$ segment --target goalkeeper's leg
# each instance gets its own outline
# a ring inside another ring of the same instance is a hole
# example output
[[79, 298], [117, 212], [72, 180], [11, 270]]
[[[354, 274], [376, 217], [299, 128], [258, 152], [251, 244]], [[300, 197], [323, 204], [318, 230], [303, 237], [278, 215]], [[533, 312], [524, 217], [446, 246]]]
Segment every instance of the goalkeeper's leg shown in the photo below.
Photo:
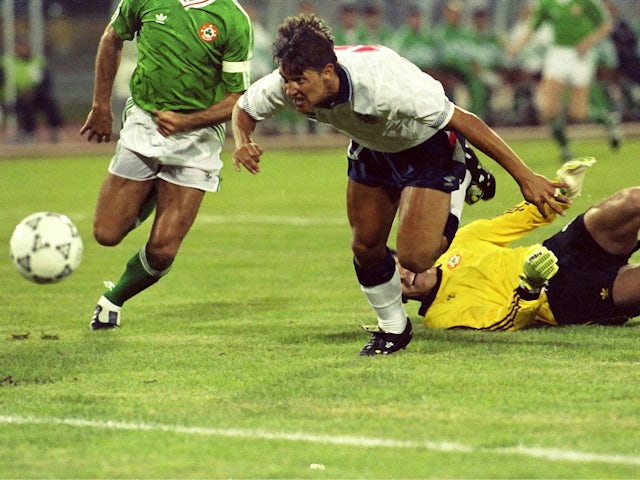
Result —
[[[586, 212], [584, 218], [585, 227], [594, 240], [606, 251], [614, 255], [629, 258], [640, 246], [638, 239], [640, 228], [640, 187], [630, 187], [615, 194], [598, 203]], [[640, 315], [640, 264], [635, 264], [622, 267], [619, 271], [614, 283], [613, 298], [616, 305], [621, 308], [630, 316]]]

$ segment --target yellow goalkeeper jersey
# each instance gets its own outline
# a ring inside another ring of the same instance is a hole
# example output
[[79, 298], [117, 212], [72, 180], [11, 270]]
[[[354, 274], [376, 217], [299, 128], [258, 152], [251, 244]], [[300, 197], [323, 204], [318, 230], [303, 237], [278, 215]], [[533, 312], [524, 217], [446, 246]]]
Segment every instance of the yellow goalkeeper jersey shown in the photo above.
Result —
[[517, 330], [541, 322], [546, 324], [557, 325], [550, 308], [544, 291], [536, 298], [529, 297], [519, 289], [519, 279], [529, 246], [510, 248], [509, 244], [537, 228], [551, 223], [555, 216], [553, 212], [545, 219], [531, 203], [524, 202], [492, 219], [477, 220], [459, 229], [450, 247], [438, 260], [436, 264], [442, 271], [440, 285], [433, 301], [426, 312], [424, 322], [426, 327], [438, 329], [463, 328], [490, 330]]

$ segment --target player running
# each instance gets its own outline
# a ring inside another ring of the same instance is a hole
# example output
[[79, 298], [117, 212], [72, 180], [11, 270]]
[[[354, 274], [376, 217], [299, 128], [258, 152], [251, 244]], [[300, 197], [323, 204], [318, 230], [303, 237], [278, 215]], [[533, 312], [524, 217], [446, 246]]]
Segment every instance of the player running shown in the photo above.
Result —
[[[576, 218], [567, 226], [539, 244], [509, 248], [509, 244], [541, 226], [549, 224], [555, 216], [542, 217], [533, 205], [524, 202], [494, 219], [475, 221], [460, 229], [449, 250], [426, 272], [415, 274], [400, 266], [404, 299], [421, 301], [420, 313], [427, 328], [445, 329], [464, 328], [495, 331], [520, 329], [538, 324], [559, 325], [593, 323], [617, 325], [640, 314], [640, 264], [629, 264], [629, 258], [639, 248], [638, 235], [640, 228], [640, 187], [631, 187], [623, 190], [600, 202]], [[558, 176], [571, 185], [567, 196], [579, 195], [586, 168], [593, 163], [592, 159], [567, 162], [558, 172]]]
[[205, 192], [217, 192], [222, 165], [220, 154], [225, 137], [225, 122], [230, 119], [232, 107], [249, 83], [249, 63], [252, 46], [252, 31], [248, 16], [235, 0], [122, 0], [102, 36], [97, 53], [93, 105], [80, 134], [88, 133], [88, 140], [109, 141], [112, 133], [111, 95], [124, 41], [136, 38], [138, 49], [137, 65], [130, 82], [132, 98], [127, 101], [119, 142], [100, 192], [94, 220], [94, 237], [102, 246], [118, 245], [128, 232], [151, 212], [157, 195], [156, 214], [147, 243], [129, 261], [120, 280], [100, 297], [90, 325], [93, 330], [111, 328], [121, 325], [121, 308], [125, 301], [154, 284], [169, 271], [181, 244], [194, 222]]
[[[478, 117], [456, 106], [446, 97], [441, 84], [390, 49], [377, 45], [335, 48], [330, 30], [318, 17], [302, 15], [288, 18], [279, 28], [274, 44], [274, 56], [279, 65], [278, 69], [254, 83], [240, 99], [233, 112], [232, 124], [236, 147], [232, 158], [237, 171], [243, 166], [251, 173], [258, 173], [262, 149], [250, 138], [257, 123], [287, 109], [313, 120], [330, 125], [352, 139], [347, 152], [348, 162], [347, 212], [352, 231], [352, 247], [356, 275], [363, 291], [378, 320], [377, 329], [361, 351], [361, 355], [389, 354], [406, 347], [412, 337], [412, 327], [402, 303], [400, 280], [393, 257], [386, 245], [394, 219], [398, 213], [397, 253], [401, 263], [416, 272], [423, 272], [430, 268], [446, 246], [442, 233], [451, 238], [457, 226], [450, 223], [451, 193], [459, 189], [465, 175], [465, 161], [460, 136], [499, 163], [516, 181], [525, 197], [543, 213], [546, 205], [559, 213], [563, 210], [553, 199], [557, 187], [563, 186], [531, 171], [506, 143]], [[561, 195], [558, 200], [570, 201]]]

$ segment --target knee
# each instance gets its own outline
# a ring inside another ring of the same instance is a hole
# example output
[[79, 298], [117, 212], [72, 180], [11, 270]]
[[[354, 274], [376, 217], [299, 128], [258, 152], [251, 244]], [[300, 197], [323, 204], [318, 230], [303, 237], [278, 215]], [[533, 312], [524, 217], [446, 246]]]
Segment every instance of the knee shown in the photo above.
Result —
[[378, 263], [386, 256], [386, 245], [384, 244], [379, 245], [374, 243], [369, 243], [356, 238], [352, 242], [351, 246], [353, 254], [359, 264], [365, 267], [369, 265], [373, 265]]
[[621, 192], [623, 196], [623, 204], [630, 208], [636, 216], [640, 216], [640, 186], [635, 187], [630, 187], [625, 189]]
[[419, 251], [414, 249], [407, 252], [398, 251], [397, 255], [398, 257], [398, 262], [405, 268], [416, 273], [420, 273], [425, 271], [434, 265], [439, 255], [435, 250], [421, 250]]
[[161, 245], [149, 242], [146, 247], [146, 256], [150, 266], [154, 269], [160, 271], [165, 270], [171, 266], [177, 254], [177, 249], [172, 247], [171, 245]]
[[97, 223], [94, 223], [93, 228], [93, 235], [95, 239], [100, 245], [107, 246], [114, 246], [119, 244], [123, 240], [123, 235], [118, 232], [115, 232], [109, 229], [105, 228], [101, 225]]

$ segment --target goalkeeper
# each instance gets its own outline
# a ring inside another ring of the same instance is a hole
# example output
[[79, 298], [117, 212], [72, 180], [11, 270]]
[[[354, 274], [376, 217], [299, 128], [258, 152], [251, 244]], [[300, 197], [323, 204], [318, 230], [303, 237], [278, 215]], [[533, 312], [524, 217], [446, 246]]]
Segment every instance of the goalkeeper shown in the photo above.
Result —
[[[439, 259], [434, 267], [418, 275], [400, 267], [404, 299], [420, 301], [426, 327], [439, 329], [462, 328], [485, 330], [516, 330], [535, 325], [559, 325], [593, 323], [609, 325], [620, 324], [640, 314], [640, 264], [629, 264], [629, 257], [639, 248], [638, 235], [640, 228], [640, 187], [630, 187], [601, 201], [576, 218], [567, 226], [539, 245], [510, 248], [510, 243], [539, 227], [549, 224], [554, 216], [544, 219], [533, 205], [523, 202], [494, 219], [475, 221], [459, 230], [450, 247]], [[568, 161], [557, 173], [560, 179], [570, 185], [566, 195], [573, 198], [579, 194], [586, 169], [594, 159]]]

